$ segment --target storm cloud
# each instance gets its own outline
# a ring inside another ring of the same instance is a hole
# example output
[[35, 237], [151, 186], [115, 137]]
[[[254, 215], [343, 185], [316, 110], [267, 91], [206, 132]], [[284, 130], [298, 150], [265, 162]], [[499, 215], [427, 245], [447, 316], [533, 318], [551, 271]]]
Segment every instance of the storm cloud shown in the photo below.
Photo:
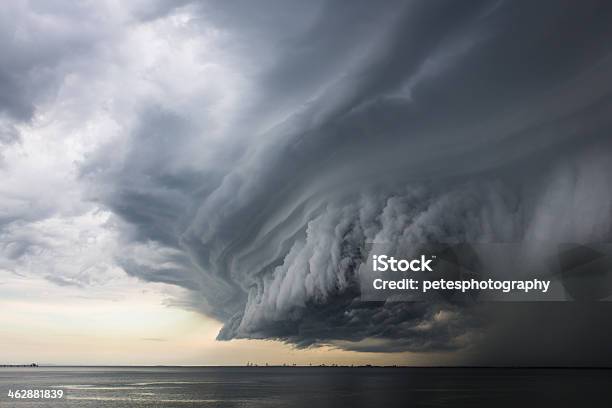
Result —
[[[356, 274], [370, 242], [385, 242], [402, 249], [428, 242], [497, 242], [532, 243], [535, 252], [541, 243], [610, 241], [612, 228], [612, 142], [612, 4], [604, 1], [478, 1], [236, 2], [158, 2], [121, 11], [104, 9], [120, 28], [110, 32], [103, 22], [84, 30], [92, 35], [45, 36], [45, 52], [22, 52], [0, 64], [0, 111], [11, 124], [31, 120], [41, 99], [53, 91], [53, 78], [81, 77], [96, 93], [85, 98], [87, 87], [78, 88], [88, 116], [98, 110], [110, 116], [109, 134], [77, 163], [78, 179], [87, 200], [116, 215], [121, 239], [113, 258], [127, 273], [148, 281], [170, 283], [190, 290], [184, 304], [223, 321], [219, 340], [239, 338], [277, 339], [303, 347], [327, 344], [359, 351], [427, 351], [468, 349], [484, 338], [496, 343], [499, 337], [485, 335], [490, 317], [477, 306], [445, 302], [427, 303], [361, 302]], [[67, 19], [77, 19], [100, 10], [69, 10]], [[44, 87], [29, 79], [41, 71]], [[79, 63], [66, 68], [73, 54]], [[1, 45], [6, 54], [16, 47]], [[0, 143], [15, 137], [0, 135]]]

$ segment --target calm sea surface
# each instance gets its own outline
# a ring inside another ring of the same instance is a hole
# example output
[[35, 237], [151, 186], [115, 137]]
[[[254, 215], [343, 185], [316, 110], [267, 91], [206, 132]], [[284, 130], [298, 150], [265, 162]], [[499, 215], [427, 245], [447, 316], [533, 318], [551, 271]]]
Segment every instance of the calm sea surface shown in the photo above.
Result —
[[[375, 368], [225, 367], [194, 368], [144, 367], [42, 367], [38, 368], [0, 368], [0, 407], [96, 407], [305, 407], [312, 408], [335, 407], [493, 407], [507, 406], [518, 407], [612, 407], [612, 370], [566, 369]], [[23, 389], [60, 389], [64, 391], [64, 399], [51, 401], [31, 400], [11, 400], [7, 398], [8, 391]]]

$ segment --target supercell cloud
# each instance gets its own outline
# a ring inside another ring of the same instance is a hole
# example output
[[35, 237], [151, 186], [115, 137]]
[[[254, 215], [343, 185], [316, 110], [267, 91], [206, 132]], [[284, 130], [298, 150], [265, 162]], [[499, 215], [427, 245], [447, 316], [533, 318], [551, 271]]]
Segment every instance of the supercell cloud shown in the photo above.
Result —
[[[93, 120], [106, 117], [104, 139], [77, 161], [78, 181], [85, 198], [118, 217], [122, 241], [113, 258], [127, 273], [148, 281], [171, 283], [188, 289], [191, 297], [180, 301], [224, 322], [219, 340], [239, 338], [279, 339], [302, 347], [323, 344], [364, 351], [421, 351], [458, 350], [471, 346], [487, 327], [486, 316], [476, 308], [450, 303], [403, 303], [361, 302], [356, 271], [366, 255], [366, 243], [383, 242], [406, 248], [425, 242], [510, 242], [529, 243], [610, 241], [612, 228], [612, 142], [612, 6], [609, 2], [443, 1], [334, 2], [248, 1], [242, 2], [156, 2], [123, 11], [111, 6], [78, 10], [65, 6], [36, 12], [33, 27], [54, 32], [39, 49], [23, 50], [3, 40], [2, 53], [18, 55], [0, 62], [1, 144], [16, 143], [15, 126], [31, 121], [40, 102], [52, 97], [81, 101], [76, 107]], [[85, 21], [92, 19], [85, 29], [68, 29], [63, 20]]]

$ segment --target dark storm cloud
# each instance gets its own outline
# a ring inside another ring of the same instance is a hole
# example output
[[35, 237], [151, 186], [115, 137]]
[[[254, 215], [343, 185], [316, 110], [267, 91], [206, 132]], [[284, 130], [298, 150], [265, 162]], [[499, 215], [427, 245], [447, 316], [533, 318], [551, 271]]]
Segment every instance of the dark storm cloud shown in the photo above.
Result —
[[52, 97], [59, 83], [70, 69], [70, 63], [88, 53], [104, 36], [104, 30], [100, 22], [85, 9], [78, 6], [63, 4], [59, 2], [31, 2], [27, 4], [18, 1], [4, 6], [0, 12], [0, 50], [2, 57], [0, 61], [0, 119], [4, 116], [16, 121], [28, 121], [32, 118], [37, 104]]
[[185, 166], [180, 166], [186, 145], [194, 136], [194, 131], [186, 120], [176, 113], [157, 107], [145, 107], [141, 113], [139, 123], [131, 136], [133, 140], [125, 153], [124, 165], [119, 168], [110, 168], [109, 155], [119, 154], [114, 145], [108, 146], [108, 150], [102, 150], [80, 170], [84, 177], [95, 177], [98, 172], [117, 179], [109, 193], [108, 200], [112, 210], [129, 222], [139, 227], [138, 231], [144, 239], [151, 239], [172, 246], [178, 246], [178, 237], [184, 227], [179, 219], [189, 213], [190, 206], [204, 193], [200, 192], [206, 185], [206, 176], [214, 179], [214, 175], [202, 175], [189, 169], [189, 163]]
[[[330, 343], [361, 351], [448, 350], [463, 348], [483, 327], [481, 313], [455, 304], [361, 304], [355, 278], [367, 242], [382, 241], [405, 247], [428, 241], [543, 242], [610, 240], [612, 188], [606, 175], [612, 170], [610, 135], [612, 128], [612, 5], [608, 2], [487, 2], [425, 1], [404, 3], [342, 2], [216, 3], [192, 6], [192, 25], [226, 30], [225, 47], [251, 62], [243, 67], [256, 84], [252, 103], [234, 119], [225, 144], [207, 138], [208, 129], [197, 127], [194, 112], [177, 114], [162, 108], [144, 108], [123, 155], [111, 146], [87, 163], [82, 172], [98, 199], [129, 223], [133, 243], [159, 246], [171, 254], [150, 266], [127, 248], [120, 264], [130, 273], [146, 280], [177, 284], [193, 290], [195, 302], [226, 323], [218, 338], [274, 338], [302, 346]], [[214, 152], [204, 160], [194, 160], [196, 151]]]

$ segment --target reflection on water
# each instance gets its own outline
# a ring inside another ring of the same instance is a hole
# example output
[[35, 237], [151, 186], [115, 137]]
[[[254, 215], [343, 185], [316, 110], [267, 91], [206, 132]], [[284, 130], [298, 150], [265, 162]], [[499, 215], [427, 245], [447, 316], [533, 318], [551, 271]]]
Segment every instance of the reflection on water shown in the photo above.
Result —
[[[336, 407], [497, 407], [510, 406], [517, 407], [612, 406], [612, 370], [567, 369], [400, 368], [286, 367], [211, 367], [207, 368], [131, 367], [43, 367], [39, 368], [0, 368], [0, 407], [64, 407], [68, 408], [103, 407], [304, 407], [313, 408]], [[63, 389], [66, 397], [60, 401], [29, 400], [25, 401], [7, 400], [8, 389]]]

